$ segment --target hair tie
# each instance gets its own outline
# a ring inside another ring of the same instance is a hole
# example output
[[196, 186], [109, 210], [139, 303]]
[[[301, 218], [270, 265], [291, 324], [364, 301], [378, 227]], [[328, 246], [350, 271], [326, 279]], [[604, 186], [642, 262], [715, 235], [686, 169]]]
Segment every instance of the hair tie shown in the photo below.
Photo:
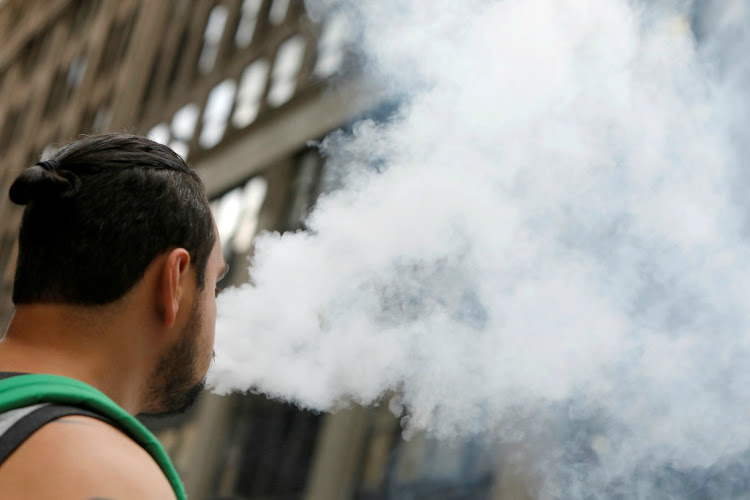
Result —
[[55, 173], [61, 168], [60, 164], [57, 160], [53, 159], [49, 159], [47, 160], [41, 161], [36, 164], [37, 165], [48, 171]]

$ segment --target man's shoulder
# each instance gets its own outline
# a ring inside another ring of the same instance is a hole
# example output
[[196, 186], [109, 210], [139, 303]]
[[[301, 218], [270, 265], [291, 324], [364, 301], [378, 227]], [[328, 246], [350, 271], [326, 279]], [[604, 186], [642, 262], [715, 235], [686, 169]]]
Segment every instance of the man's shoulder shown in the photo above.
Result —
[[168, 481], [157, 464], [143, 448], [115, 427], [95, 418], [84, 416], [67, 416], [47, 424], [33, 434], [12, 454], [0, 468], [0, 490], [6, 492], [17, 492], [19, 498], [50, 498], [48, 494], [54, 494], [54, 498], [114, 498], [173, 499], [174, 495]]

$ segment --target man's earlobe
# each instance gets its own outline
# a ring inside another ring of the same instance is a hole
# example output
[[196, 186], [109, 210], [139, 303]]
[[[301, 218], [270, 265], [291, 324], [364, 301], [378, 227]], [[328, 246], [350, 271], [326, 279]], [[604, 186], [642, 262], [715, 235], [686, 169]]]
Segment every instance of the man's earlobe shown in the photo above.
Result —
[[178, 315], [181, 297], [184, 292], [184, 282], [183, 278], [189, 268], [190, 258], [189, 253], [184, 248], [178, 248], [173, 250], [167, 255], [162, 269], [160, 303], [163, 314], [163, 318], [164, 326], [171, 328], [174, 324]]

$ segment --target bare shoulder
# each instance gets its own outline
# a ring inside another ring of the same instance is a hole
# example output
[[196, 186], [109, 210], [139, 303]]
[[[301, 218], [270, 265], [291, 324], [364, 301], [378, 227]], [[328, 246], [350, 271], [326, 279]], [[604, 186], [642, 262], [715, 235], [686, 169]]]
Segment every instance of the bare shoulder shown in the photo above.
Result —
[[45, 425], [22, 444], [0, 468], [0, 489], [3, 493], [3, 498], [22, 498], [31, 500], [44, 498], [71, 499], [131, 499], [157, 500], [175, 498], [171, 486], [159, 467], [145, 450], [119, 430], [97, 419], [83, 416], [68, 416]]

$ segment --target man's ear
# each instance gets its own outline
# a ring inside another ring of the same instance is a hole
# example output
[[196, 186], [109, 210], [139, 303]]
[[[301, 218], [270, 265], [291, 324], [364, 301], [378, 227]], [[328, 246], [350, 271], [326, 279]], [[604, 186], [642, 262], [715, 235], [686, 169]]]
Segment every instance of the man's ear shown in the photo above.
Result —
[[185, 280], [190, 262], [190, 257], [188, 252], [183, 248], [178, 248], [170, 251], [164, 262], [160, 278], [160, 305], [163, 312], [163, 321], [165, 326], [169, 328], [173, 326], [176, 320], [179, 309], [180, 301], [182, 295], [184, 292]]

